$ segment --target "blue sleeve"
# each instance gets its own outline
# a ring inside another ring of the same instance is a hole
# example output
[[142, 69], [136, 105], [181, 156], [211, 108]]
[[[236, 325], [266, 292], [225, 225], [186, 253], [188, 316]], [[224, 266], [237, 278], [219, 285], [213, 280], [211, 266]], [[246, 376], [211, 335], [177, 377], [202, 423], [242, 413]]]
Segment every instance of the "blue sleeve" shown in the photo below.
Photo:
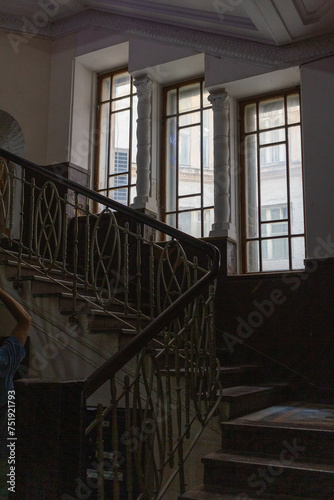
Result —
[[10, 338], [6, 340], [0, 349], [0, 378], [5, 379], [6, 381], [6, 385], [10, 385], [14, 375], [18, 367], [25, 355], [25, 350], [19, 340], [15, 337], [11, 336]]

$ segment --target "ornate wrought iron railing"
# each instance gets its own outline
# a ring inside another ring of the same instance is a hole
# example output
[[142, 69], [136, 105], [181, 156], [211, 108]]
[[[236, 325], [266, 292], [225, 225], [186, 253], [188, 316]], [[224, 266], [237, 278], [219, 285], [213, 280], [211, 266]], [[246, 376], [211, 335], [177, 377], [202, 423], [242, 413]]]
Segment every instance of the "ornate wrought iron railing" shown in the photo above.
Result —
[[[39, 166], [0, 149], [0, 214], [1, 250], [18, 258], [17, 283], [22, 280], [22, 264], [43, 273], [72, 294], [71, 314], [73, 323], [82, 312], [79, 304], [85, 303], [86, 311], [101, 311], [132, 335], [131, 340], [92, 374], [85, 382], [85, 398], [89, 397], [106, 382], [110, 381], [110, 407], [99, 406], [96, 416], [86, 429], [87, 442], [95, 446], [86, 468], [97, 480], [97, 498], [157, 499], [162, 497], [177, 474], [180, 479], [180, 493], [185, 491], [185, 460], [219, 404], [218, 364], [215, 353], [214, 304], [215, 281], [219, 267], [219, 253], [216, 248], [62, 177], [55, 172]], [[104, 446], [105, 420], [111, 421], [111, 436], [109, 444]], [[186, 450], [185, 441], [191, 442]], [[98, 205], [99, 213], [93, 211]]]

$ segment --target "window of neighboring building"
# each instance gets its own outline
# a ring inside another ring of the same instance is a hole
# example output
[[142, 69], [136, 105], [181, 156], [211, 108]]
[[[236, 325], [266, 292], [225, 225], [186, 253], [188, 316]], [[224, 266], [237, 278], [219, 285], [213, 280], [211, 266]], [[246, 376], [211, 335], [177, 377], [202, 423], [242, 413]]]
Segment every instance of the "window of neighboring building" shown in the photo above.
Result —
[[214, 186], [213, 157], [213, 114], [211, 105], [207, 98], [209, 94], [205, 91], [203, 78], [193, 81], [171, 86], [164, 89], [164, 142], [165, 146], [164, 165], [164, 183], [162, 195], [163, 203], [163, 213], [166, 223], [196, 237], [208, 236], [213, 222]]
[[245, 272], [256, 272], [301, 269], [305, 256], [303, 181], [301, 138], [300, 100], [298, 91], [295, 90], [274, 95], [241, 102], [241, 159], [243, 170], [242, 184], [243, 198], [243, 267]]
[[99, 133], [99, 139], [96, 153], [95, 176], [95, 190], [108, 197], [129, 206], [134, 200], [137, 171], [136, 162], [136, 131], [137, 109], [137, 97], [132, 78], [126, 70], [103, 74], [98, 76], [98, 104], [97, 121]]

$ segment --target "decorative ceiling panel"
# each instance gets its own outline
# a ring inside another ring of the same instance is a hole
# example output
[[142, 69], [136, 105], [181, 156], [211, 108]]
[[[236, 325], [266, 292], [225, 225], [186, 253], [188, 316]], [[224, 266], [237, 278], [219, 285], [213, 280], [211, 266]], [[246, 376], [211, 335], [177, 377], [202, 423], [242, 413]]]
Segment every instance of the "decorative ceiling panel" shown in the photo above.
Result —
[[292, 0], [299, 14], [303, 24], [306, 26], [311, 24], [318, 23], [323, 20], [331, 10], [332, 14], [334, 9], [334, 4], [332, 0]]

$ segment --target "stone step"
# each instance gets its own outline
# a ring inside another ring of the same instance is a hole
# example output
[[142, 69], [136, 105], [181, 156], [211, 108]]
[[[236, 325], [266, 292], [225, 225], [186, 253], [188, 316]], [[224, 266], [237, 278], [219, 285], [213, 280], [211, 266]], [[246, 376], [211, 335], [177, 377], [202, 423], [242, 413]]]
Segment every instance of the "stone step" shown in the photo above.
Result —
[[239, 418], [221, 423], [222, 439], [222, 446], [226, 452], [249, 453], [256, 455], [279, 457], [286, 444], [304, 446], [305, 448], [298, 460], [303, 461], [313, 460], [319, 463], [334, 463], [334, 428], [329, 421], [326, 429], [326, 417], [317, 419], [302, 422], [301, 421], [277, 422], [266, 421], [263, 419], [277, 416], [276, 420], [288, 413], [292, 415], [297, 415], [299, 406], [295, 403], [277, 406]]
[[[5, 252], [0, 250], [0, 263], [11, 265], [17, 264], [18, 260], [21, 259], [21, 266], [29, 264], [40, 269], [40, 263], [39, 259], [35, 256], [30, 256], [25, 253], [19, 254], [19, 252], [14, 251], [10, 251], [10, 253]], [[55, 269], [62, 269], [62, 261], [56, 261], [52, 263], [52, 267]], [[43, 262], [44, 267], [47, 268], [51, 265], [51, 262], [49, 259], [44, 259]]]
[[[14, 277], [9, 277], [8, 281], [14, 282], [17, 284], [24, 283], [28, 283], [30, 287], [31, 292], [33, 296], [38, 297], [51, 295], [58, 292], [67, 291], [69, 292], [73, 290], [73, 280], [63, 279], [60, 277], [56, 277], [55, 281], [47, 276], [41, 275], [33, 274], [21, 276], [20, 280], [18, 280]], [[83, 294], [87, 293], [85, 289], [85, 285], [79, 282], [77, 285], [78, 292]]]
[[220, 367], [220, 381], [223, 388], [228, 388], [238, 386], [246, 385], [255, 384], [260, 381], [260, 377], [257, 364], [232, 364], [230, 365], [224, 365]]
[[299, 462], [299, 455], [302, 450], [291, 450], [286, 447], [286, 452], [278, 459], [231, 453], [220, 452], [212, 453], [202, 459], [204, 466], [204, 484], [213, 487], [223, 488], [225, 493], [243, 494], [252, 495], [258, 498], [268, 498], [268, 494], [288, 495], [292, 493], [309, 498], [334, 499], [334, 465]]
[[[45, 276], [45, 272], [41, 268], [37, 260], [30, 259], [31, 266], [24, 262], [21, 262], [20, 276], [22, 277], [33, 274], [41, 276]], [[14, 259], [8, 258], [2, 254], [2, 259], [0, 259], [0, 266], [6, 266], [6, 274], [7, 278], [17, 278], [18, 261]], [[48, 275], [58, 279], [59, 277], [62, 278], [64, 273], [60, 268], [58, 269], [55, 268], [49, 271], [48, 270]]]
[[[95, 333], [110, 333], [112, 334], [120, 328], [132, 329], [136, 329], [137, 325], [138, 319], [136, 314], [126, 314], [121, 312], [109, 313], [103, 310], [86, 307], [81, 309], [79, 308], [77, 312], [77, 318], [79, 321], [81, 316], [87, 316], [88, 320], [88, 330], [95, 330]], [[65, 316], [73, 317], [73, 310], [64, 310], [60, 313]], [[142, 328], [148, 324], [149, 320], [143, 316], [142, 321]]]
[[254, 411], [274, 405], [288, 399], [289, 395], [289, 389], [287, 384], [273, 384], [259, 385], [245, 386], [247, 385], [241, 386], [230, 387], [223, 389], [222, 401], [220, 405], [220, 416], [223, 421], [238, 417]]
[[[210, 487], [205, 485], [201, 485], [194, 488], [190, 490], [182, 495], [178, 497], [178, 500], [257, 500], [259, 497], [255, 495], [250, 496], [248, 493], [225, 493], [219, 488], [214, 489]], [[281, 495], [271, 494], [267, 494], [265, 497], [266, 500], [316, 500], [308, 496]]]

